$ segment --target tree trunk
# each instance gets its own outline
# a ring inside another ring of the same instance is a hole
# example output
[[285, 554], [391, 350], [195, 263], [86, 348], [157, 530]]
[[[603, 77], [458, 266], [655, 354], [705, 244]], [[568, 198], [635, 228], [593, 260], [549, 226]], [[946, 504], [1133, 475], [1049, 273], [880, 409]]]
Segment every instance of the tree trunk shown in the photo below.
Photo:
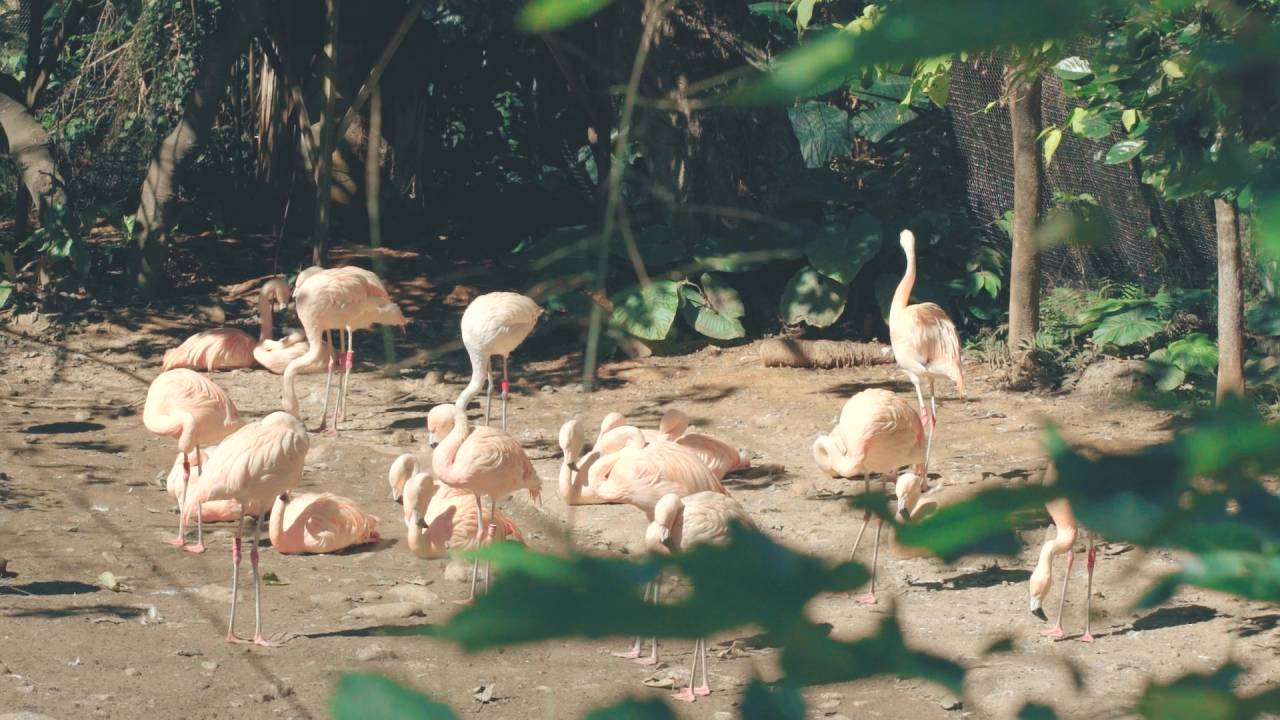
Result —
[[1243, 396], [1244, 384], [1241, 236], [1238, 209], [1234, 201], [1218, 199], [1215, 203], [1218, 261], [1218, 348], [1217, 401], [1220, 405], [1228, 393]]
[[59, 173], [51, 151], [50, 138], [38, 120], [31, 114], [20, 100], [0, 92], [0, 127], [8, 141], [9, 152], [19, 167], [21, 182], [35, 203], [41, 218], [52, 206], [66, 203], [65, 185]]
[[43, 36], [43, 18], [47, 10], [47, 0], [28, 0], [27, 5], [28, 22], [26, 67], [24, 83], [26, 88], [25, 104], [30, 108], [34, 107], [35, 100], [34, 83], [39, 74]]
[[323, 266], [328, 249], [332, 202], [331, 194], [332, 182], [332, 153], [337, 134], [335, 125], [336, 101], [336, 51], [338, 43], [341, 0], [325, 0], [328, 35], [324, 49], [323, 78], [324, 105], [320, 121], [320, 148], [316, 172], [317, 195], [315, 225], [313, 231], [313, 265]]
[[1041, 166], [1037, 143], [1040, 127], [1041, 80], [1039, 76], [1029, 80], [1019, 79], [1010, 69], [1006, 78], [1012, 134], [1014, 194], [1010, 280], [1008, 347], [1014, 358], [1022, 357], [1033, 347], [1038, 324], [1040, 285], [1040, 251], [1035, 242], [1034, 233], [1039, 223], [1039, 203], [1041, 192]]
[[176, 174], [181, 165], [206, 138], [226, 87], [233, 65], [263, 23], [264, 15], [260, 0], [242, 0], [207, 44], [207, 51], [197, 67], [196, 83], [177, 125], [161, 143], [152, 156], [141, 191], [140, 203], [135, 215], [134, 237], [136, 282], [140, 290], [148, 292], [163, 284], [171, 220], [169, 212], [177, 192]]

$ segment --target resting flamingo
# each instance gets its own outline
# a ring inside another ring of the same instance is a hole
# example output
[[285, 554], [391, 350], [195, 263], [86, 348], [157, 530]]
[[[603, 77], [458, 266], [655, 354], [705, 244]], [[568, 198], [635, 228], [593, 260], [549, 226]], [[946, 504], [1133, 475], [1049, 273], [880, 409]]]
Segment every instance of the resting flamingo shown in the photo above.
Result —
[[[866, 492], [870, 493], [870, 474], [875, 472], [892, 479], [903, 465], [917, 465], [917, 475], [925, 478], [923, 464], [925, 452], [923, 427], [919, 417], [906, 401], [889, 391], [881, 389], [869, 389], [856, 394], [847, 401], [841, 411], [838, 423], [829, 436], [820, 435], [814, 442], [813, 455], [819, 467], [834, 477], [852, 478], [858, 475], [863, 475]], [[875, 574], [883, 517], [877, 522], [871, 569], [870, 592], [855, 599], [864, 604], [875, 604]], [[861, 526], [849, 557], [854, 557], [871, 515], [869, 508], [864, 514]]]
[[[357, 267], [350, 266], [323, 270], [309, 268], [299, 277], [295, 294], [297, 311], [308, 345], [307, 352], [291, 361], [283, 372], [283, 409], [298, 418], [300, 408], [295, 386], [296, 375], [308, 368], [317, 368], [322, 364], [321, 357], [326, 348], [322, 333], [327, 330], [337, 331], [342, 372], [330, 434], [336, 434], [338, 421], [344, 410], [349, 375], [354, 363], [353, 330], [369, 328], [376, 324], [395, 324], [403, 327], [406, 321], [398, 306], [392, 301], [379, 278], [371, 272]], [[329, 362], [320, 430], [326, 431], [329, 397], [334, 364]]]
[[688, 416], [680, 410], [673, 408], [667, 410], [661, 418], [658, 432], [660, 437], [670, 440], [688, 448], [697, 454], [712, 470], [722, 480], [728, 473], [749, 468], [750, 462], [746, 454], [716, 437], [690, 430]]
[[259, 421], [247, 424], [225, 439], [210, 456], [208, 465], [187, 498], [182, 517], [184, 521], [195, 513], [200, 503], [212, 500], [235, 499], [245, 511], [238, 524], [233, 546], [232, 604], [227, 635], [227, 642], [245, 642], [234, 634], [236, 603], [238, 595], [238, 576], [245, 516], [254, 516], [253, 534], [250, 557], [255, 586], [255, 631], [252, 643], [259, 645], [273, 645], [264, 639], [261, 632], [261, 580], [259, 574], [259, 541], [261, 518], [281, 495], [297, 487], [301, 480], [309, 444], [307, 432], [301, 421], [287, 413], [276, 411]]
[[[149, 387], [143, 413], [143, 425], [154, 434], [177, 439], [179, 453], [183, 455], [183, 472], [179, 502], [185, 509], [191, 480], [190, 469], [193, 458], [198, 469], [203, 467], [199, 447], [216, 444], [238, 429], [243, 424], [234, 404], [224, 391], [212, 381], [189, 369], [175, 369], [159, 374]], [[203, 512], [197, 514], [197, 544], [185, 548], [184, 527], [180, 519], [178, 536], [169, 543], [197, 554], [204, 551], [202, 531]]]
[[485, 421], [487, 426], [491, 413], [493, 382], [492, 378], [491, 359], [494, 355], [501, 356], [503, 374], [500, 388], [502, 401], [502, 429], [506, 429], [506, 412], [509, 387], [508, 372], [508, 357], [530, 334], [543, 310], [530, 298], [514, 292], [493, 292], [476, 297], [468, 306], [461, 319], [461, 336], [472, 366], [471, 382], [460, 392], [455, 405], [464, 412], [470, 400], [480, 389], [487, 379]]
[[[965, 398], [965, 389], [959, 337], [954, 324], [944, 310], [935, 303], [908, 304], [916, 278], [915, 235], [909, 230], [902, 230], [899, 241], [906, 256], [906, 270], [892, 298], [889, 320], [891, 345], [898, 366], [906, 372], [915, 389], [919, 403], [921, 420], [928, 428], [928, 440], [925, 453], [925, 467], [928, 465], [937, 413], [934, 383], [937, 378], [948, 378], [954, 383], [961, 398]], [[921, 379], [928, 381], [931, 412], [926, 412], [921, 385]]]
[[[682, 497], [674, 493], [663, 496], [656, 505], [653, 518], [646, 530], [645, 539], [647, 549], [651, 552], [662, 554], [680, 553], [698, 544], [727, 544], [731, 526], [736, 523], [746, 529], [755, 530], [757, 526], [738, 502], [732, 498], [715, 492], [700, 492]], [[705, 639], [697, 639], [695, 643], [688, 687], [673, 695], [674, 699], [693, 703], [697, 697], [711, 694], [707, 673]], [[699, 662], [702, 666], [702, 683], [695, 688], [694, 679]], [[656, 637], [653, 641], [653, 659], [658, 658]]]
[[[409, 454], [404, 454], [392, 465], [392, 471], [403, 488], [404, 518], [407, 530], [407, 544], [415, 556], [427, 559], [445, 556], [451, 551], [469, 550], [476, 547], [478, 515], [472, 494], [457, 488], [436, 485], [428, 472], [419, 472], [416, 458]], [[493, 515], [485, 512], [483, 519], [486, 541], [506, 540], [524, 543], [523, 537], [515, 523], [506, 515], [498, 513], [495, 520]]]
[[329, 493], [282, 493], [276, 500], [272, 507], [268, 533], [272, 546], [281, 554], [316, 554], [336, 552], [351, 546], [375, 542], [381, 539], [377, 529], [379, 518], [361, 509], [354, 500]]
[[[173, 467], [166, 479], [166, 491], [176, 501], [179, 515], [182, 510], [182, 504], [188, 483], [190, 466], [203, 467], [207, 461], [209, 448], [199, 448], [195, 453], [195, 462], [187, 463], [184, 453], [177, 453]], [[241, 515], [241, 508], [235, 500], [226, 500], [202, 503], [200, 517], [201, 522], [224, 522], [238, 520]]]
[[276, 343], [272, 340], [273, 320], [273, 300], [281, 311], [287, 305], [290, 295], [289, 285], [280, 279], [272, 279], [263, 284], [259, 292], [258, 311], [260, 322], [260, 334], [256, 340], [246, 332], [235, 328], [218, 328], [199, 332], [189, 337], [180, 345], [165, 352], [162, 362], [162, 371], [183, 368], [212, 371], [254, 367], [257, 363], [258, 348], [269, 342]]
[[[432, 470], [442, 484], [470, 493], [474, 499], [477, 516], [482, 516], [481, 495], [490, 497], [490, 516], [497, 516], [496, 499], [522, 489], [527, 489], [534, 502], [540, 501], [540, 480], [519, 442], [505, 432], [491, 427], [472, 427], [462, 409], [446, 405], [450, 410], [440, 412], [453, 414], [453, 423], [432, 455]], [[474, 598], [478, 566], [478, 558], [473, 564], [470, 598]], [[483, 523], [477, 523], [476, 543], [483, 543]]]
[[[1051, 589], [1053, 560], [1058, 555], [1067, 554], [1060, 598], [1054, 627], [1041, 630], [1041, 635], [1054, 638], [1063, 638], [1062, 619], [1068, 582], [1074, 561], [1074, 544], [1080, 527], [1068, 499], [1058, 498], [1049, 502], [1045, 506], [1055, 526], [1054, 538], [1046, 539], [1041, 549], [1038, 561], [1029, 581], [1029, 603], [1031, 613], [1040, 620], [1048, 621], [1042, 606]], [[1091, 623], [1092, 579], [1096, 562], [1096, 551], [1094, 534], [1086, 530], [1087, 546], [1086, 562], [1087, 572], [1086, 614], [1084, 634], [1079, 639], [1090, 644], [1094, 639], [1090, 629]], [[1045, 474], [1045, 484], [1052, 484], [1056, 479], [1056, 468], [1051, 464]]]

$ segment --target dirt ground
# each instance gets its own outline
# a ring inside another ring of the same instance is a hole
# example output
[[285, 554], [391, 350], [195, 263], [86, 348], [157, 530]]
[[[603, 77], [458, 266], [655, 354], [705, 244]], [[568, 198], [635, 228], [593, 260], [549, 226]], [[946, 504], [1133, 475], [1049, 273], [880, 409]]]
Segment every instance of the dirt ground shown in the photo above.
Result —
[[[284, 583], [265, 587], [265, 630], [289, 641], [277, 650], [228, 645], [222, 641], [229, 597], [229, 528], [213, 527], [209, 553], [194, 557], [165, 545], [177, 522], [162, 481], [175, 456], [174, 441], [154, 437], [141, 426], [141, 404], [164, 349], [219, 316], [217, 307], [199, 312], [102, 313], [64, 326], [27, 314], [0, 333], [0, 556], [9, 561], [0, 596], [0, 713], [30, 711], [55, 717], [322, 718], [338, 673], [353, 669], [386, 672], [469, 715], [508, 718], [573, 718], [622, 696], [665, 697], [668, 691], [643, 684], [655, 672], [609, 656], [627, 642], [568, 640], [470, 655], [428, 638], [371, 637], [362, 630], [380, 624], [442, 623], [455, 611], [467, 585], [445, 577], [446, 561], [417, 561], [405, 548], [399, 507], [387, 499], [386, 470], [395, 455], [421, 447], [428, 407], [455, 398], [465, 374], [460, 351], [411, 363], [390, 378], [378, 373], [381, 343], [373, 332], [361, 339], [349, 406], [354, 416], [338, 439], [313, 436], [303, 488], [347, 494], [383, 518], [381, 543], [330, 556], [281, 556], [264, 548], [262, 566]], [[963, 699], [921, 680], [884, 678], [807, 690], [810, 718], [1011, 718], [1026, 700], [1053, 704], [1064, 717], [1116, 716], [1151, 678], [1165, 680], [1233, 660], [1248, 668], [1241, 685], [1251, 691], [1280, 681], [1280, 609], [1192, 590], [1156, 611], [1134, 612], [1131, 605], [1152, 575], [1173, 569], [1176, 558], [1104, 545], [1094, 584], [1094, 645], [1082, 644], [1084, 585], [1080, 566], [1069, 591], [1064, 642], [1042, 638], [1027, 608], [1027, 579], [1045, 532], [1043, 526], [1024, 532], [1025, 549], [1017, 560], [972, 558], [954, 566], [881, 552], [881, 605], [865, 608], [844, 597], [819, 597], [809, 611], [846, 640], [868, 633], [896, 604], [909, 643], [963, 664], [971, 670]], [[581, 366], [561, 334], [539, 331], [515, 357], [511, 425], [545, 482], [544, 505], [534, 508], [522, 495], [505, 503], [534, 547], [558, 547], [567, 530], [567, 514], [554, 489], [559, 463], [556, 430], [576, 412], [593, 425], [611, 409], [649, 427], [669, 404], [686, 410], [696, 425], [753, 451], [755, 464], [775, 467], [728, 484], [765, 530], [784, 543], [836, 560], [848, 553], [858, 517], [824, 490], [854, 489], [816, 473], [809, 448], [851, 394], [867, 387], [911, 388], [891, 366], [827, 371], [762, 368], [751, 346], [607, 365], [602, 389], [588, 396], [574, 386]], [[1165, 439], [1170, 416], [1125, 403], [1077, 395], [1025, 395], [996, 391], [993, 373], [974, 367], [968, 403], [944, 394], [933, 471], [940, 502], [993, 484], [1035, 482], [1044, 462], [1038, 447], [1039, 423], [1051, 418], [1076, 439], [1118, 449]], [[713, 652], [739, 640], [743, 652], [708, 661], [716, 694], [675, 710], [681, 718], [728, 718], [749, 677], [775, 677], [776, 650], [752, 646], [753, 628], [710, 638]], [[468, 292], [398, 283], [414, 322], [407, 337], [395, 339], [401, 355], [449, 340]], [[578, 507], [573, 538], [587, 553], [639, 552], [645, 518], [632, 508]], [[279, 408], [279, 378], [259, 369], [215, 375], [248, 419]], [[384, 619], [359, 617], [400, 599], [420, 604], [421, 617]], [[664, 642], [665, 673], [685, 673], [691, 649], [686, 642]], [[315, 422], [324, 376], [306, 376], [301, 385], [308, 422]], [[243, 315], [243, 288], [226, 288], [219, 301]], [[1011, 635], [1013, 652], [984, 657], [988, 645]], [[128, 587], [117, 593], [98, 586], [104, 570]], [[492, 701], [481, 706], [471, 691], [492, 684]], [[429, 369], [444, 373], [438, 382], [423, 382]]]

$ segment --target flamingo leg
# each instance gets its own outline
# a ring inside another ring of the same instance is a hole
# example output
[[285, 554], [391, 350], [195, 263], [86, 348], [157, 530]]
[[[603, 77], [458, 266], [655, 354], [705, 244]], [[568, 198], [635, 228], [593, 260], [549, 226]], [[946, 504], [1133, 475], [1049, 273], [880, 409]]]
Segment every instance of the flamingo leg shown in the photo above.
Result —
[[702, 640], [700, 639], [695, 641], [695, 645], [690, 670], [690, 677], [688, 686], [683, 690], [677, 693], [673, 694], [672, 699], [693, 703], [696, 699], [696, 694], [693, 686], [700, 652], [702, 649]]
[[[190, 553], [199, 554], [204, 552], [206, 548], [203, 543], [202, 516], [203, 512], [201, 503], [197, 503], [197, 525], [198, 531], [197, 544], [182, 548]], [[200, 455], [200, 449], [198, 444], [195, 449], [195, 454], [198, 463]], [[201, 465], [196, 465], [197, 470], [201, 470]]]
[[[496, 499], [490, 496], [490, 511], [489, 522], [486, 528], [487, 542], [491, 543], [494, 535], [497, 529], [496, 526], [497, 513], [496, 508]], [[491, 560], [485, 559], [485, 568], [484, 593], [489, 594], [491, 575]], [[483, 521], [483, 516], [481, 516], [479, 521]]]
[[181, 548], [185, 545], [185, 514], [184, 514], [186, 494], [188, 488], [190, 484], [190, 469], [189, 456], [183, 452], [183, 462], [184, 482], [182, 491], [178, 500], [179, 522], [179, 528], [177, 537], [166, 542], [171, 545]]
[[489, 425], [492, 408], [492, 395], [493, 385], [492, 360], [492, 356], [486, 356], [485, 361], [485, 370], [487, 379], [486, 388], [486, 397], [485, 426]]
[[[934, 391], [934, 381], [931, 377], [929, 380], [929, 393], [930, 397], [931, 413], [926, 422], [927, 434], [926, 449], [924, 465], [925, 471], [924, 479], [927, 479], [927, 473], [930, 460], [937, 414], [936, 405], [936, 397]], [[921, 407], [923, 413], [923, 400], [921, 400]]]
[[354, 364], [354, 336], [353, 331], [348, 325], [346, 329], [347, 337], [347, 349], [342, 359], [343, 373], [338, 409], [335, 414], [335, 431], [337, 428], [337, 422], [338, 418], [345, 419], [347, 393], [349, 389], [349, 377]]
[[699, 640], [701, 646], [697, 653], [697, 660], [700, 661], [702, 668], [702, 681], [700, 685], [693, 688], [693, 694], [697, 696], [707, 696], [711, 694], [711, 689], [709, 685], [707, 665], [707, 654], [705, 637]]
[[243, 640], [234, 634], [234, 630], [238, 592], [238, 570], [242, 557], [242, 537], [245, 517], [241, 515], [232, 547], [233, 570], [232, 585], [232, 603], [226, 641], [230, 643], [243, 642]]
[[[852, 549], [847, 560], [852, 561], [860, 544], [871, 514], [870, 508], [864, 512], [861, 526], [857, 535]], [[870, 480], [868, 474], [864, 474], [864, 478], [866, 486], [865, 493], [870, 493]]]
[[[477, 533], [475, 547], [478, 551], [482, 546], [485, 525], [483, 519], [483, 508], [480, 495], [475, 492], [474, 497], [476, 505], [477, 517]], [[479, 558], [473, 559], [473, 567], [469, 597], [466, 602], [470, 602], [474, 600], [479, 566]]]
[[[656, 636], [650, 638], [651, 642], [651, 655], [647, 658], [641, 658], [636, 660], [637, 664], [649, 666], [658, 665], [658, 642]], [[662, 574], [660, 570], [658, 574], [652, 582], [653, 594], [653, 604], [658, 605], [662, 582]]]
[[1074, 560], [1074, 548], [1069, 548], [1067, 552], [1066, 561], [1066, 569], [1064, 575], [1056, 621], [1054, 627], [1040, 631], [1042, 636], [1057, 638], [1063, 637], [1063, 631], [1061, 623], [1065, 604], [1065, 598], [1069, 579]]
[[1096, 549], [1094, 536], [1090, 532], [1088, 540], [1088, 549], [1086, 558], [1087, 580], [1086, 611], [1086, 622], [1085, 631], [1080, 639], [1082, 642], [1091, 643], [1095, 640], [1091, 632], [1091, 612], [1092, 590], [1092, 581], [1096, 560]]
[[[333, 374], [337, 361], [329, 337], [329, 333], [326, 329], [322, 334], [323, 341], [329, 346], [329, 357], [328, 361], [324, 394], [324, 401], [322, 409], [320, 426], [316, 430], [316, 432], [326, 432], [328, 416], [329, 400]], [[339, 332], [339, 346], [343, 339]]]
[[504, 355], [502, 358], [502, 363], [503, 375], [500, 387], [502, 404], [502, 428], [505, 433], [507, 427], [507, 406], [509, 386], [508, 373], [508, 357]]
[[[610, 653], [612, 656], [627, 659], [636, 660], [641, 657], [642, 640], [640, 636], [635, 636], [632, 648], [629, 650]], [[651, 588], [654, 588], [654, 582], [650, 581], [645, 584], [642, 594], [642, 602], [647, 602], [649, 598]]]
[[878, 518], [873, 549], [873, 554], [871, 568], [870, 589], [868, 594], [855, 598], [855, 601], [864, 604], [876, 604], [877, 600], [875, 594], [875, 583], [876, 567], [878, 563], [878, 549], [881, 531], [883, 524], [883, 518]]
[[269, 647], [275, 647], [280, 644], [266, 641], [261, 633], [261, 579], [259, 569], [259, 540], [261, 521], [261, 516], [254, 519], [253, 543], [250, 553], [250, 557], [255, 586], [255, 601], [254, 605], [255, 615], [255, 631], [253, 643], [260, 646]]

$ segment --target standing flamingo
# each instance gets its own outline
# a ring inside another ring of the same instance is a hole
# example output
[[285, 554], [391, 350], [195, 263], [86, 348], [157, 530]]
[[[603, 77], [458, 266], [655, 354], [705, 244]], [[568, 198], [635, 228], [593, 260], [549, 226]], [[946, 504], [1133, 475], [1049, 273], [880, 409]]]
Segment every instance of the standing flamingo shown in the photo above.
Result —
[[[1029, 581], [1029, 602], [1031, 614], [1043, 621], [1048, 621], [1042, 606], [1051, 589], [1053, 560], [1058, 555], [1066, 553], [1066, 562], [1057, 616], [1053, 627], [1041, 631], [1041, 635], [1054, 638], [1063, 638], [1062, 619], [1068, 582], [1074, 559], [1074, 544], [1080, 528], [1069, 501], [1064, 498], [1058, 498], [1045, 504], [1056, 529], [1054, 537], [1045, 541], [1041, 549], [1038, 561]], [[1085, 631], [1079, 640], [1090, 643], [1095, 640], [1090, 630], [1092, 591], [1092, 579], [1096, 562], [1095, 535], [1086, 530], [1087, 546], [1087, 583]], [[1051, 464], [1045, 474], [1045, 483], [1051, 485], [1056, 478], [1056, 468]]]
[[[342, 371], [330, 434], [336, 434], [338, 421], [344, 410], [349, 374], [354, 364], [353, 333], [355, 329], [365, 329], [377, 324], [405, 324], [405, 318], [376, 275], [364, 269], [350, 266], [325, 270], [308, 269], [299, 275], [295, 294], [297, 311], [308, 343], [307, 352], [291, 361], [283, 372], [283, 409], [297, 417], [301, 410], [295, 388], [296, 376], [306, 368], [318, 368], [326, 345], [321, 333], [327, 330], [337, 330]], [[324, 432], [328, 414], [329, 392], [335, 364], [329, 362], [320, 430]]]
[[[663, 496], [656, 505], [653, 518], [646, 530], [645, 538], [647, 550], [661, 554], [681, 552], [701, 543], [725, 544], [729, 541], [730, 527], [735, 523], [746, 529], [755, 530], [756, 525], [738, 502], [732, 498], [715, 492], [700, 492], [682, 497], [674, 493]], [[694, 703], [696, 697], [711, 694], [707, 673], [705, 639], [697, 639], [695, 643], [688, 687], [672, 696], [678, 700]], [[695, 689], [693, 680], [700, 661], [702, 665], [702, 683]], [[656, 662], [657, 644], [654, 638], [653, 656]]]
[[[174, 464], [166, 480], [166, 491], [176, 501], [179, 515], [182, 511], [182, 504], [188, 483], [190, 466], [203, 467], [207, 462], [209, 448], [200, 448], [195, 452], [196, 457], [194, 462], [188, 462], [185, 454], [177, 453]], [[239, 504], [233, 500], [213, 501], [205, 503], [201, 506], [200, 518], [201, 522], [222, 522], [238, 520], [242, 514]]]
[[[199, 447], [216, 444], [235, 431], [243, 424], [234, 404], [224, 391], [212, 381], [189, 369], [176, 369], [161, 373], [149, 386], [143, 413], [143, 425], [154, 434], [176, 439], [184, 460], [183, 465], [182, 490], [178, 501], [185, 509], [187, 500], [186, 489], [191, 485], [190, 470], [193, 457], [197, 467], [203, 467]], [[204, 551], [202, 531], [203, 513], [197, 514], [197, 544], [185, 548], [190, 552], [199, 553]], [[180, 519], [178, 536], [169, 543], [181, 548], [185, 546], [184, 527]]]
[[250, 557], [255, 586], [255, 631], [252, 643], [265, 646], [272, 645], [264, 639], [261, 632], [261, 583], [259, 573], [259, 541], [261, 518], [282, 495], [297, 487], [302, 477], [309, 441], [306, 429], [297, 418], [287, 413], [276, 411], [259, 421], [247, 424], [225, 439], [210, 456], [208, 466], [197, 482], [184, 507], [183, 521], [194, 514], [200, 503], [211, 500], [234, 499], [241, 504], [243, 511], [233, 543], [232, 603], [227, 636], [227, 642], [245, 642], [234, 634], [239, 568], [245, 516], [254, 516], [253, 534]]
[[272, 279], [263, 284], [259, 292], [258, 311], [260, 322], [260, 334], [257, 340], [244, 331], [233, 328], [218, 328], [199, 332], [186, 339], [182, 344], [165, 352], [162, 362], [162, 371], [181, 368], [200, 369], [208, 371], [253, 367], [257, 362], [258, 349], [272, 340], [273, 320], [273, 300], [282, 311], [287, 304], [290, 296], [289, 285], [280, 279]]
[[543, 311], [532, 299], [514, 292], [495, 292], [478, 296], [468, 306], [461, 319], [461, 335], [472, 366], [472, 379], [458, 396], [455, 405], [464, 412], [470, 401], [487, 379], [485, 421], [487, 426], [491, 413], [493, 382], [492, 378], [491, 359], [494, 355], [501, 356], [503, 373], [501, 384], [502, 412], [502, 429], [506, 429], [506, 412], [509, 387], [508, 374], [508, 357], [529, 335]]
[[364, 511], [352, 499], [328, 493], [284, 493], [277, 498], [271, 510], [268, 533], [272, 545], [280, 554], [315, 554], [336, 552], [350, 546], [380, 541], [377, 529], [379, 518]]
[[[471, 427], [463, 409], [454, 406], [450, 406], [454, 417], [452, 426], [433, 454], [432, 469], [442, 484], [469, 492], [474, 498], [477, 516], [482, 517], [481, 495], [490, 497], [490, 517], [497, 517], [496, 498], [527, 488], [533, 501], [540, 501], [540, 480], [519, 442], [503, 431], [488, 427]], [[473, 565], [470, 598], [474, 598], [479, 559]], [[476, 544], [483, 543], [484, 524], [477, 522]], [[490, 576], [486, 572], [486, 584]]]
[[498, 512], [496, 518], [487, 512], [480, 521], [471, 493], [449, 486], [437, 486], [428, 472], [418, 472], [417, 460], [411, 454], [404, 454], [391, 466], [397, 482], [402, 482], [408, 547], [417, 557], [426, 558], [442, 557], [451, 551], [475, 549], [478, 532], [477, 524], [483, 522], [485, 541], [508, 540], [523, 543], [523, 537], [518, 528], [508, 516]]
[[[892, 349], [897, 363], [907, 374], [915, 389], [919, 403], [921, 420], [928, 427], [928, 440], [925, 453], [925, 467], [928, 465], [937, 413], [934, 386], [935, 379], [945, 377], [954, 383], [961, 398], [965, 398], [965, 390], [959, 337], [954, 324], [944, 310], [935, 303], [908, 304], [916, 278], [915, 235], [909, 230], [902, 230], [899, 241], [906, 256], [906, 270], [894, 294], [890, 308], [889, 325]], [[922, 378], [928, 382], [931, 412], [926, 412], [921, 385]]]
[[[919, 417], [906, 401], [889, 391], [881, 389], [867, 389], [851, 397], [842, 408], [838, 423], [829, 436], [819, 435], [813, 446], [813, 455], [819, 467], [834, 477], [852, 478], [861, 474], [865, 482], [866, 492], [870, 493], [870, 474], [876, 472], [890, 478], [903, 466], [923, 463], [925, 455], [923, 426]], [[871, 569], [870, 592], [855, 599], [866, 604], [875, 604], [875, 571], [878, 558], [879, 536], [884, 521], [882, 517], [877, 522]], [[851, 560], [859, 546], [871, 514], [867, 508], [850, 556]], [[923, 466], [918, 466], [917, 475], [924, 477]]]

